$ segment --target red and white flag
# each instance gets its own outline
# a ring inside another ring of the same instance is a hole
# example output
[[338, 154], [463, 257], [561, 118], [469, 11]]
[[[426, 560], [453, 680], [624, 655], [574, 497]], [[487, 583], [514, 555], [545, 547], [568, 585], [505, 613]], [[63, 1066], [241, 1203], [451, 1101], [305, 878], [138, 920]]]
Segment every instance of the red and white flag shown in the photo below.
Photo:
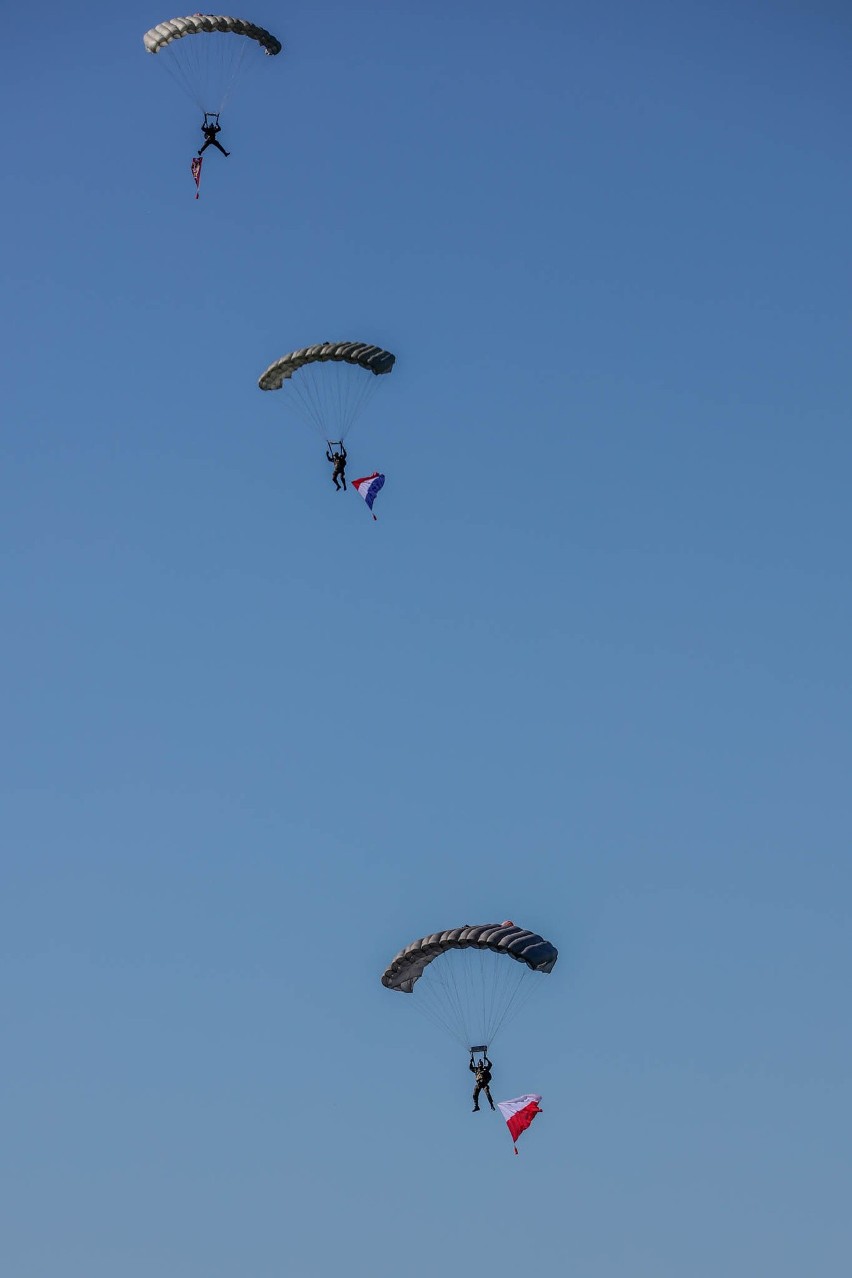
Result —
[[515, 1155], [518, 1153], [516, 1142], [520, 1134], [528, 1128], [537, 1114], [543, 1112], [540, 1108], [538, 1102], [542, 1099], [541, 1095], [533, 1094], [528, 1094], [513, 1099], [497, 1103], [498, 1107], [507, 1123], [513, 1142]]
[[196, 185], [196, 194], [195, 198], [199, 199], [199, 191], [201, 171], [204, 158], [195, 156], [191, 161], [191, 173]]

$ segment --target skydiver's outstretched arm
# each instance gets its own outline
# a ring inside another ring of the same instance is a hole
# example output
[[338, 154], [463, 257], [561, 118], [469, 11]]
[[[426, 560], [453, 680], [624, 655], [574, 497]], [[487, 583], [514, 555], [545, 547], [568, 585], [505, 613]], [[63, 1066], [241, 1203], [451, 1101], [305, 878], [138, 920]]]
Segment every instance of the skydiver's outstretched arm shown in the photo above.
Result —
[[333, 458], [328, 449], [327, 448], [326, 455], [327, 459], [329, 462], [333, 462]]

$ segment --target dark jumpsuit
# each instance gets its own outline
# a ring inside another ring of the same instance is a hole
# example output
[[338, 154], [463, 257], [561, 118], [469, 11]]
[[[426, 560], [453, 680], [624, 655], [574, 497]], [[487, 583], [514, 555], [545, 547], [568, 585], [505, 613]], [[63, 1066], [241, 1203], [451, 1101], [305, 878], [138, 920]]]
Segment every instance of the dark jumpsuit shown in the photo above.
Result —
[[332, 478], [336, 488], [339, 492], [338, 476], [341, 479], [344, 491], [348, 485], [346, 485], [345, 472], [347, 457], [345, 448], [341, 443], [341, 452], [332, 454], [327, 450], [327, 458], [333, 465], [333, 471]]
[[475, 1076], [475, 1085], [473, 1093], [474, 1112], [479, 1110], [478, 1099], [481, 1091], [484, 1091], [492, 1110], [495, 1108], [489, 1086], [491, 1079], [491, 1062], [485, 1057], [478, 1063], [470, 1061], [469, 1067]]
[[202, 131], [205, 138], [205, 142], [198, 152], [199, 157], [211, 143], [227, 157], [230, 153], [225, 150], [219, 141], [216, 135], [221, 131], [220, 126], [216, 124], [206, 125], [202, 125]]

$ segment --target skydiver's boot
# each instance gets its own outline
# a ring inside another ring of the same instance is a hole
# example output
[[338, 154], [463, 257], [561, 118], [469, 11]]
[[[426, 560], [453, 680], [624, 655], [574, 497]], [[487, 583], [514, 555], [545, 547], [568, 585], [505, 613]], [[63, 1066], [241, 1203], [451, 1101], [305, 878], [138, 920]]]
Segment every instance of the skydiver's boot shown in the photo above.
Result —
[[474, 1106], [472, 1112], [479, 1112], [479, 1108], [478, 1104]]

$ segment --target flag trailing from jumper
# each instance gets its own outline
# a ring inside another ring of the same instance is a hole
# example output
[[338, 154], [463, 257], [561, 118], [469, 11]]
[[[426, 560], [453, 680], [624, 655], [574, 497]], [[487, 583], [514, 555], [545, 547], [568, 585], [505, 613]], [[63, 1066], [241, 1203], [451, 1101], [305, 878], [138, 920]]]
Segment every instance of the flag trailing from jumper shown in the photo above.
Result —
[[513, 1099], [497, 1103], [498, 1107], [506, 1121], [513, 1142], [515, 1155], [518, 1153], [516, 1142], [520, 1134], [530, 1126], [536, 1114], [543, 1112], [538, 1105], [542, 1095], [528, 1094]]
[[199, 199], [199, 191], [201, 172], [203, 161], [202, 157], [194, 156], [191, 161], [191, 173], [196, 185], [196, 194], [195, 198]]
[[[353, 485], [365, 501], [372, 514], [373, 501], [385, 482], [385, 476], [375, 471], [372, 475], [353, 480]], [[373, 513], [373, 519], [378, 518]]]

